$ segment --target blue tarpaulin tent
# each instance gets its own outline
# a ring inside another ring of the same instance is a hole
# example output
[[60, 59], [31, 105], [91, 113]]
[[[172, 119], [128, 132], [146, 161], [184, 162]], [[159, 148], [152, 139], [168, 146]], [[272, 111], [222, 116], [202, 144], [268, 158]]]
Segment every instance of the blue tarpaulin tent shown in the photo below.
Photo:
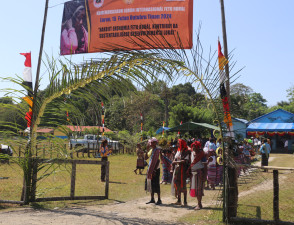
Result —
[[156, 134], [161, 134], [164, 128], [164, 131], [166, 131], [170, 129], [169, 127], [163, 127], [165, 128], [162, 127], [160, 128], [156, 131]]
[[278, 109], [267, 114], [261, 116], [249, 122], [249, 124], [246, 130], [248, 133], [248, 135], [253, 135], [254, 131], [258, 135], [262, 135], [266, 138], [270, 138], [272, 145], [272, 150], [276, 150], [276, 152], [280, 152], [284, 151], [284, 144], [287, 139], [288, 141], [288, 148], [287, 152], [293, 152], [294, 146], [292, 148], [292, 143], [294, 143], [294, 136], [287, 134], [294, 131], [294, 114], [286, 111], [282, 109]]

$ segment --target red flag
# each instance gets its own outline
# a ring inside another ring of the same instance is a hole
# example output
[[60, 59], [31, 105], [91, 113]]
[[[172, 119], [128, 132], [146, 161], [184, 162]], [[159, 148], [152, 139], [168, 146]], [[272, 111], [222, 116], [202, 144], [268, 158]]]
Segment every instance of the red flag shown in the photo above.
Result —
[[19, 53], [22, 55], [26, 57], [26, 59], [24, 65], [27, 67], [31, 67], [31, 53]]
[[32, 78], [31, 61], [31, 53], [19, 53], [22, 55], [26, 57], [25, 64], [24, 62], [25, 68], [23, 72], [23, 76], [24, 82], [23, 84], [28, 87], [28, 96], [32, 97]]

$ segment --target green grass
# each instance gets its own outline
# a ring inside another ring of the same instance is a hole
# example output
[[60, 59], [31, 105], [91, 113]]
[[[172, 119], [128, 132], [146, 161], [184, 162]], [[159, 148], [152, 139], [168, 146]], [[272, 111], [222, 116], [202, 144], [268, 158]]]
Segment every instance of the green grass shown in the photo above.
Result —
[[[252, 175], [253, 179], [249, 184], [241, 185], [239, 187], [239, 192], [250, 190], [254, 187], [263, 183], [267, 183], [272, 188], [268, 190], [268, 188], [264, 186], [260, 186], [260, 188], [252, 193], [242, 197], [239, 197], [238, 204], [238, 217], [251, 218], [261, 219], [266, 220], [273, 220], [273, 191], [272, 187], [273, 179], [273, 174], [271, 169], [269, 172], [265, 173], [259, 170]], [[293, 187], [294, 177], [294, 171], [292, 172], [283, 170], [279, 170], [279, 199], [280, 219], [283, 221], [294, 221], [294, 191]], [[287, 154], [271, 154], [273, 160], [269, 162], [269, 166], [280, 167], [290, 167], [294, 168], [294, 156]]]
[[[110, 165], [110, 174], [109, 199], [101, 201], [96, 200], [80, 201], [66, 201], [35, 203], [31, 206], [38, 208], [53, 208], [58, 207], [62, 208], [80, 205], [98, 205], [107, 204], [114, 201], [124, 202], [148, 196], [144, 189], [145, 175], [135, 175], [133, 171], [136, 165], [136, 156], [127, 154], [123, 155], [113, 155], [109, 157]], [[272, 190], [259, 190], [246, 196], [239, 198], [238, 217], [244, 217], [251, 218], [272, 219]], [[222, 212], [221, 203], [216, 203], [215, 201], [222, 191], [218, 189], [214, 191], [206, 191], [202, 201], [207, 206], [204, 210], [189, 212], [178, 221], [192, 224], [222, 224]], [[37, 192], [39, 197], [70, 196], [70, 179], [71, 165], [65, 166], [57, 167], [54, 174], [40, 181], [37, 187]], [[83, 165], [77, 164], [76, 196], [91, 195], [104, 195], [104, 183], [100, 183], [100, 165]], [[21, 169], [15, 164], [0, 164], [0, 177], [10, 177], [7, 179], [0, 179], [0, 199], [20, 200], [21, 191], [23, 179]], [[294, 173], [289, 173], [281, 172], [279, 177], [286, 176], [280, 183], [280, 215], [282, 221], [294, 221], [294, 191], [293, 187], [294, 177]], [[272, 172], [267, 173], [260, 173], [252, 174], [256, 178], [247, 184], [239, 185], [239, 193], [249, 190], [265, 181], [272, 179]], [[275, 159], [269, 163], [270, 166], [289, 167], [294, 167], [293, 155], [277, 154], [270, 154]], [[162, 197], [170, 196], [170, 185], [161, 185]], [[196, 205], [196, 199], [188, 197], [189, 205]], [[0, 204], [0, 209], [9, 208], [15, 206], [4, 204]], [[90, 160], [101, 160], [92, 158]], [[44, 170], [39, 173], [40, 176]]]

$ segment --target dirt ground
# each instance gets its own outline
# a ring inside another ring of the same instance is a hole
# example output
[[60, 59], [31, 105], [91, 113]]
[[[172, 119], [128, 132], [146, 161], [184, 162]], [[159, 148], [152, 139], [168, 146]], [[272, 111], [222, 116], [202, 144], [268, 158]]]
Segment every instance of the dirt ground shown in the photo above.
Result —
[[152, 204], [145, 204], [149, 201], [149, 197], [145, 197], [139, 199], [122, 203], [118, 202], [114, 202], [113, 204], [94, 206], [77, 207], [64, 209], [42, 210], [35, 210], [31, 208], [18, 209], [11, 211], [4, 211], [0, 212], [0, 224], [26, 225], [47, 224], [69, 225], [73, 224], [77, 225], [82, 224], [92, 225], [97, 224], [141, 224], [167, 224], [165, 225], [179, 224], [176, 219], [194, 210], [196, 203], [186, 206], [177, 206], [173, 204], [176, 200], [174, 197], [166, 197], [162, 198], [163, 204], [159, 206]]

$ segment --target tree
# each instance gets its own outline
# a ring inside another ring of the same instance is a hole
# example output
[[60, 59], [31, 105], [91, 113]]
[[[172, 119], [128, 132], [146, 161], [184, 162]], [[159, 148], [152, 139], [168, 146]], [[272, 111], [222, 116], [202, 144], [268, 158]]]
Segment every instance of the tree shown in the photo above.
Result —
[[262, 96], [260, 93], [253, 93], [248, 96], [249, 98], [247, 102], [245, 103], [244, 108], [244, 109], [246, 113], [247, 114], [245, 118], [248, 120], [251, 120], [263, 115], [264, 114], [266, 113], [267, 108], [266, 101]]
[[285, 90], [287, 91], [287, 97], [289, 98], [289, 102], [292, 103], [294, 103], [294, 85], [292, 85], [289, 89]]

